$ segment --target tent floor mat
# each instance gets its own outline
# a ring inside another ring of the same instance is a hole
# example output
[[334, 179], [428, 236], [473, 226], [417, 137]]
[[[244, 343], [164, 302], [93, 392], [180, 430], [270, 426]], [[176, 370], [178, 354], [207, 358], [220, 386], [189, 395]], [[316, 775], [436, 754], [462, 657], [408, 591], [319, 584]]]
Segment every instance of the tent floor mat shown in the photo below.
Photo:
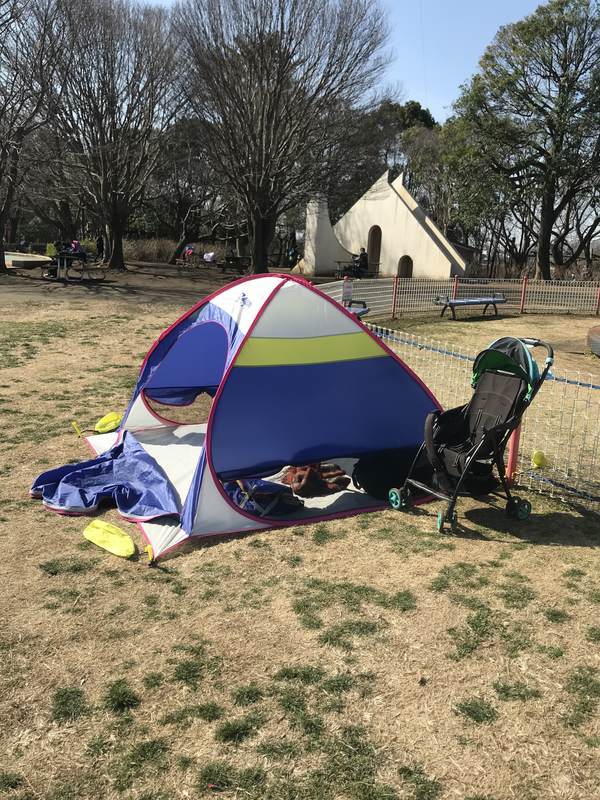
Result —
[[[134, 432], [135, 438], [162, 468], [178, 495], [182, 506], [189, 491], [195, 466], [198, 460], [198, 449], [203, 446], [206, 432], [206, 424], [183, 425], [165, 426]], [[389, 507], [388, 503], [367, 494], [351, 483], [347, 489], [328, 495], [303, 499], [305, 505], [287, 514], [256, 519], [256, 530], [275, 529], [295, 524], [309, 524], [313, 521], [323, 521], [383, 510]], [[188, 536], [172, 518], [166, 518], [137, 523], [143, 534], [151, 543], [168, 542], [170, 548], [188, 539], [213, 538], [245, 533], [243, 529], [224, 531], [204, 532]], [[88, 444], [97, 454], [102, 453], [114, 446], [118, 438], [117, 432], [86, 437]], [[351, 477], [356, 460], [347, 458], [327, 459], [336, 463]], [[284, 470], [265, 478], [270, 481], [281, 482]]]

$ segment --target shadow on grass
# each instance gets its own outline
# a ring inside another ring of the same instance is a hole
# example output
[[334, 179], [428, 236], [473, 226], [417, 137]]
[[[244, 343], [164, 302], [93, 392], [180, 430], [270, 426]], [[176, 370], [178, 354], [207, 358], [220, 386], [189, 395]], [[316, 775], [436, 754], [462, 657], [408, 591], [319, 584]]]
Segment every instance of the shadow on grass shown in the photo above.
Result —
[[[506, 515], [503, 507], [493, 506], [483, 506], [465, 511], [463, 518], [478, 526], [486, 528], [492, 533], [508, 534], [523, 542], [548, 546], [570, 546], [594, 548], [600, 546], [600, 534], [597, 514], [582, 507], [573, 508], [574, 513], [563, 512], [552, 509], [544, 513], [543, 508], [536, 512], [534, 500], [534, 509], [532, 517], [525, 521], [519, 521]], [[482, 534], [482, 538], [491, 538]], [[456, 535], [461, 536], [462, 531]]]

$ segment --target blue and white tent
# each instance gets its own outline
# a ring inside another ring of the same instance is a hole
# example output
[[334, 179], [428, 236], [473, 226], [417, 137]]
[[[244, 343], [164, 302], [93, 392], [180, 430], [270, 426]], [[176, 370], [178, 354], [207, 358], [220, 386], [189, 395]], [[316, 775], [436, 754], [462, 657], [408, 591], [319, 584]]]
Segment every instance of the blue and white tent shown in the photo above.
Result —
[[[261, 476], [276, 481], [285, 466], [335, 460], [350, 472], [353, 462], [362, 455], [395, 448], [415, 452], [422, 441], [425, 416], [440, 405], [418, 377], [351, 313], [302, 278], [271, 274], [237, 280], [198, 303], [158, 337], [143, 362], [135, 390], [118, 432], [88, 437], [91, 448], [105, 460], [118, 450], [118, 457], [132, 459], [126, 471], [136, 475], [137, 485], [125, 493], [134, 506], [119, 508], [125, 517], [137, 522], [157, 557], [188, 539], [312, 522], [381, 508], [383, 504], [353, 486], [335, 494], [308, 500], [284, 517], [259, 517], [241, 509], [223, 488], [224, 481]], [[151, 405], [188, 406], [204, 392], [213, 398], [207, 424], [182, 424], [158, 415]], [[42, 475], [31, 493], [43, 497], [48, 508], [65, 513], [88, 513], [95, 503], [79, 506], [70, 492], [44, 493]]]

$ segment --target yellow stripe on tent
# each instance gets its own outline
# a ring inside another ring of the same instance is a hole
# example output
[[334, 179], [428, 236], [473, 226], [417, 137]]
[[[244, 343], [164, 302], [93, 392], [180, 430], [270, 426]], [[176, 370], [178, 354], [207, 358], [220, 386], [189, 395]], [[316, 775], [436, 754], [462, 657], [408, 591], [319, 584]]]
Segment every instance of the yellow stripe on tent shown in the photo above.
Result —
[[306, 338], [251, 338], [247, 341], [235, 362], [235, 366], [272, 366], [312, 364], [381, 357], [386, 357], [386, 352], [369, 335], [363, 332]]

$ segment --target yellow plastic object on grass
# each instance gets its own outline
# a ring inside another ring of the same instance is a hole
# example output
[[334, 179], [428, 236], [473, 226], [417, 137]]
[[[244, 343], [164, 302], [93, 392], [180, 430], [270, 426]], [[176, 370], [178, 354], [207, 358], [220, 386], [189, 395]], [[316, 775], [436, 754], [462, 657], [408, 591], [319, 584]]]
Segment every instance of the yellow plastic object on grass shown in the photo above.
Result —
[[542, 469], [548, 465], [548, 461], [543, 451], [537, 450], [533, 452], [531, 460], [531, 466], [535, 469]]
[[96, 424], [94, 430], [99, 434], [111, 432], [118, 428], [122, 420], [123, 415], [117, 412], [110, 412], [102, 417]]
[[98, 546], [119, 557], [128, 558], [134, 555], [136, 551], [135, 545], [131, 537], [118, 527], [110, 523], [95, 519], [87, 526], [83, 532], [83, 536], [89, 541]]

